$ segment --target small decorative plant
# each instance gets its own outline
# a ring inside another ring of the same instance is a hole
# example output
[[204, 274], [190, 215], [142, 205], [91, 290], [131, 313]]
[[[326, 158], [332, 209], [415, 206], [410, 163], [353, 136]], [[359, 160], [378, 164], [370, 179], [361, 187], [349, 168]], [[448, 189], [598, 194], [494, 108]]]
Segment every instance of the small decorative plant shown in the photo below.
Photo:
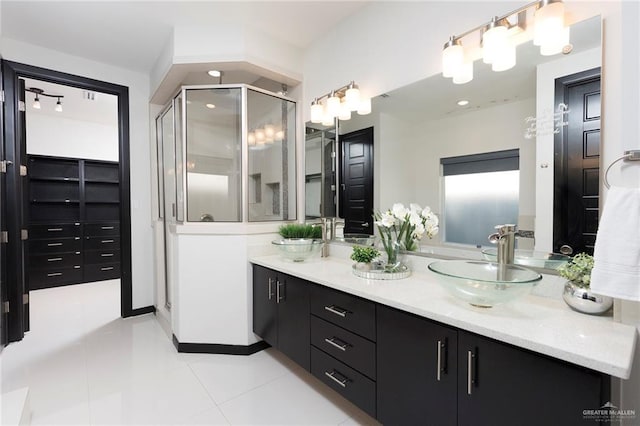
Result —
[[594, 261], [591, 255], [584, 253], [579, 253], [572, 258], [569, 262], [561, 266], [558, 270], [560, 275], [570, 281], [578, 287], [589, 288], [591, 272], [594, 265]]
[[350, 258], [356, 262], [361, 263], [370, 263], [380, 255], [379, 251], [372, 247], [359, 246], [355, 245], [357, 246], [353, 246], [353, 251]]
[[322, 230], [320, 226], [309, 224], [305, 224], [294, 223], [290, 224], [285, 224], [281, 225], [278, 232], [283, 238], [288, 239], [318, 239], [322, 238]]

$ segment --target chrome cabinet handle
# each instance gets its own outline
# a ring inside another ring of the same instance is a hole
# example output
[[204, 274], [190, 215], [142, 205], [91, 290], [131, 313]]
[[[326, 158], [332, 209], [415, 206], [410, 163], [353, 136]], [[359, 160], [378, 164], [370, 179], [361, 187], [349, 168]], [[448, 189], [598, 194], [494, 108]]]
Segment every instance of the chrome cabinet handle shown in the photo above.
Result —
[[467, 362], [468, 371], [467, 372], [467, 391], [468, 395], [472, 395], [473, 375], [473, 361], [475, 357], [475, 355], [472, 351], [468, 351]]
[[442, 363], [442, 350], [444, 345], [443, 345], [442, 341], [438, 340], [437, 343], [437, 381], [441, 381]]
[[47, 277], [53, 277], [60, 276], [63, 274], [61, 273], [49, 273], [48, 272]]
[[102, 226], [101, 229], [104, 230], [113, 230], [114, 228], [114, 226]]
[[349, 346], [351, 346], [350, 344], [343, 342], [335, 337], [331, 337], [333, 338], [325, 338], [324, 341], [342, 351], [346, 351]]
[[101, 243], [112, 243], [115, 241], [113, 240], [101, 240]]
[[345, 318], [348, 311], [341, 308], [339, 308], [334, 305], [329, 305], [331, 306], [325, 306], [324, 309], [328, 311], [341, 317]]
[[341, 380], [335, 376], [337, 372], [334, 370], [330, 372], [325, 371], [325, 375], [342, 387], [346, 389], [347, 383], [350, 380], [346, 378], [346, 377]]
[[100, 255], [102, 256], [100, 257], [111, 257], [115, 255], [112, 253], [104, 253]]
[[273, 281], [272, 278], [268, 278], [268, 300], [272, 300], [273, 295], [272, 286]]
[[52, 232], [59, 231], [63, 231], [63, 228], [48, 228], [47, 231]]
[[369, 223], [367, 222], [366, 222], [362, 224], [362, 227], [369, 227]]
[[102, 266], [101, 271], [107, 271], [112, 270], [115, 268], [113, 267], [103, 267]]
[[47, 261], [50, 262], [62, 261], [63, 259], [60, 257], [56, 257], [58, 258], [48, 258]]
[[64, 244], [60, 242], [61, 243], [48, 243], [47, 246], [50, 247], [61, 246]]
[[276, 301], [278, 304], [285, 299], [285, 298], [281, 296], [281, 293], [280, 288], [281, 290], [281, 286], [285, 285], [278, 280], [276, 280]]

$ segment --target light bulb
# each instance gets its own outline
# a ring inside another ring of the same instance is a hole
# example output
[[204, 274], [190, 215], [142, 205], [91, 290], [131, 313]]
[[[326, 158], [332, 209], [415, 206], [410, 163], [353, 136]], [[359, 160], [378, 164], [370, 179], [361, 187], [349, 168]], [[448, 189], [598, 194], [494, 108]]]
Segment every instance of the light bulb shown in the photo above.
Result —
[[60, 100], [59, 98], [54, 109], [57, 112], [62, 112], [63, 110], [62, 104]]
[[492, 66], [492, 70], [496, 72], [504, 71], [513, 68], [516, 64], [516, 48], [507, 38], [507, 41], [499, 52], [497, 52], [493, 58]]
[[371, 113], [371, 100], [370, 98], [366, 98], [362, 99], [362, 97], [357, 111], [358, 115], [367, 115]]
[[256, 137], [254, 132], [249, 132], [247, 135], [247, 142], [249, 146], [254, 146], [256, 143]]
[[340, 99], [335, 92], [332, 92], [330, 97], [327, 99], [326, 106], [326, 113], [332, 117], [336, 117], [339, 115], [340, 111], [340, 105], [341, 101]]
[[347, 108], [351, 111], [355, 111], [358, 109], [360, 101], [360, 92], [358, 86], [352, 81], [345, 93], [344, 100]]
[[482, 37], [482, 41], [483, 63], [492, 64], [495, 60], [499, 60], [505, 54], [504, 52], [509, 46], [509, 36], [507, 27], [500, 24], [494, 18], [489, 25], [489, 28], [484, 33]]
[[339, 116], [338, 114], [338, 119], [346, 121], [351, 119], [351, 110], [346, 100], [343, 100], [343, 102], [341, 102]]
[[273, 125], [269, 124], [268, 124], [264, 126], [265, 137], [267, 138], [271, 138], [273, 139], [275, 132], [275, 128]]
[[255, 132], [256, 144], [259, 145], [263, 145], [265, 142], [266, 138], [265, 133], [263, 129], [256, 129]]
[[41, 109], [41, 105], [38, 96], [36, 95], [35, 99], [32, 105], [33, 108], [36, 109]]
[[449, 78], [453, 77], [464, 62], [464, 50], [459, 40], [454, 41], [453, 36], [445, 45], [445, 47], [442, 53], [442, 73], [444, 77]]
[[561, 36], [557, 39], [551, 42], [544, 44], [540, 46], [540, 54], [544, 56], [549, 56], [561, 53], [563, 51], [564, 47], [570, 44], [570, 27], [565, 27], [562, 32]]
[[275, 141], [279, 142], [284, 140], [284, 132], [285, 131], [281, 130], [276, 131], [276, 132], [274, 137]]
[[457, 73], [453, 77], [453, 84], [464, 84], [470, 82], [473, 78], [473, 61], [465, 61], [462, 65]]
[[558, 1], [545, 4], [534, 12], [534, 36], [533, 43], [538, 46], [551, 45], [555, 45], [554, 41], [562, 37], [562, 32], [564, 28], [564, 14], [565, 8], [563, 3]]
[[324, 126], [335, 126], [335, 117], [334, 117], [329, 114], [325, 114], [324, 116], [321, 124]]
[[311, 122], [316, 124], [321, 123], [322, 123], [324, 116], [324, 108], [322, 104], [316, 100], [312, 103], [310, 112], [311, 116]]

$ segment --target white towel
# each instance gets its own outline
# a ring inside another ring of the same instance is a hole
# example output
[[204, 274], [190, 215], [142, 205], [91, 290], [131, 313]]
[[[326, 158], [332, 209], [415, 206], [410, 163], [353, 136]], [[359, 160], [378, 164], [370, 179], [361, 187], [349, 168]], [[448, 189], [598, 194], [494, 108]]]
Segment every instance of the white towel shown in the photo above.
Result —
[[592, 271], [590, 287], [594, 293], [627, 300], [640, 301], [640, 188], [631, 188], [613, 187], [609, 190], [597, 234], [594, 253], [594, 267]]

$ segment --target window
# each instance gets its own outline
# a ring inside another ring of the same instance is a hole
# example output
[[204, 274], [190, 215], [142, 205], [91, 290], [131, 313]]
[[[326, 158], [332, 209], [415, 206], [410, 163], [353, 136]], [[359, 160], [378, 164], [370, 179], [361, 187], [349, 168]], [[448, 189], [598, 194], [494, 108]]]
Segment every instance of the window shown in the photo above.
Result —
[[519, 186], [519, 150], [510, 150], [441, 159], [444, 182], [444, 238], [446, 242], [483, 246], [488, 245], [488, 236], [494, 232], [496, 225], [509, 223], [518, 224]]

